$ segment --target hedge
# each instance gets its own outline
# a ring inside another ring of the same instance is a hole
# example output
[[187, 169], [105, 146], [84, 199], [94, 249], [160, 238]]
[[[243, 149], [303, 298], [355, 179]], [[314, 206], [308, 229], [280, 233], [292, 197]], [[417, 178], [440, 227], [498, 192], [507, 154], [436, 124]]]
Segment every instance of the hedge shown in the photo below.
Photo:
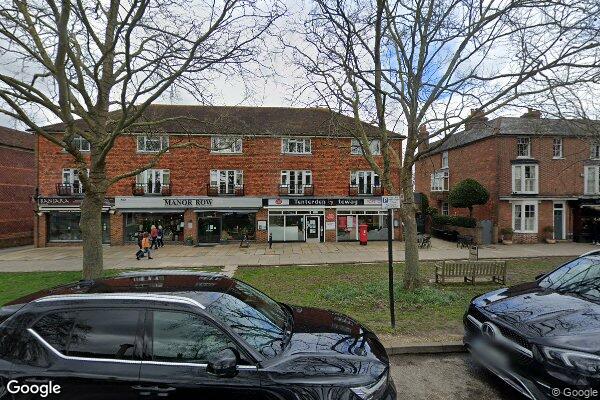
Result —
[[469, 228], [473, 228], [476, 227], [477, 222], [475, 218], [473, 218], [462, 216], [457, 216], [439, 215], [432, 215], [432, 220], [433, 224], [438, 225], [451, 225]]

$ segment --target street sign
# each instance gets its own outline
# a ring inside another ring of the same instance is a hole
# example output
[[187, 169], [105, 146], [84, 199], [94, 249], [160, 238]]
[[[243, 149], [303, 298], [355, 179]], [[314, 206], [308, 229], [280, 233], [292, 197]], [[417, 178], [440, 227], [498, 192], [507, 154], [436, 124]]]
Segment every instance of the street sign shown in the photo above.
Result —
[[399, 196], [382, 196], [381, 200], [381, 204], [383, 209], [396, 209], [401, 208], [401, 197]]

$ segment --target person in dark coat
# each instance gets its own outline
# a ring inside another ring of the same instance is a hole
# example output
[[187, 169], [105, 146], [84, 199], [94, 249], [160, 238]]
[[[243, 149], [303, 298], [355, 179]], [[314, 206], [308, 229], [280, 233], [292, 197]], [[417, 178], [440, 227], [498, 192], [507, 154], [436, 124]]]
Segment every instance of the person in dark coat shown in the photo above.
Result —
[[143, 234], [143, 230], [142, 232], [141, 230], [137, 232], [137, 243], [140, 250], [142, 249], [142, 244]]

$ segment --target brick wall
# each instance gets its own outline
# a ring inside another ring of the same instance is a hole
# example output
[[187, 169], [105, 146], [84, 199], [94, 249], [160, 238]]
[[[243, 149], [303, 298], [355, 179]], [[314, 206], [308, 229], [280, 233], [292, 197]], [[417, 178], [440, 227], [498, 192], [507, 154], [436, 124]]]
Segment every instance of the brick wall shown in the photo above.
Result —
[[256, 232], [255, 234], [257, 243], [258, 242], [263, 242], [263, 243], [268, 241], [268, 232], [267, 230], [261, 231], [258, 230], [258, 221], [267, 221], [268, 224], [268, 210], [266, 209], [260, 209], [256, 214]]
[[111, 245], [122, 245], [124, 241], [124, 218], [122, 212], [116, 212], [110, 215], [110, 241]]
[[[209, 182], [211, 169], [243, 169], [246, 196], [277, 196], [281, 170], [311, 170], [315, 189], [314, 196], [347, 196], [350, 174], [354, 170], [371, 170], [363, 156], [350, 155], [351, 139], [312, 138], [312, 155], [281, 155], [281, 138], [244, 138], [242, 155], [211, 154], [209, 150], [210, 138], [206, 136], [195, 136], [191, 138], [201, 148], [176, 149], [163, 156], [155, 168], [170, 170], [173, 195], [207, 195], [206, 187]], [[40, 157], [39, 161], [40, 177], [39, 187], [41, 196], [51, 196], [56, 194], [55, 185], [61, 181], [62, 168], [74, 167], [73, 157], [43, 138], [39, 138]], [[114, 176], [137, 168], [150, 160], [153, 155], [137, 153], [135, 137], [127, 136], [118, 139], [107, 160], [107, 171], [109, 176]], [[109, 190], [107, 196], [131, 196], [131, 183], [135, 180], [131, 178], [118, 183]], [[188, 138], [182, 136], [170, 136], [171, 145]], [[397, 187], [399, 180], [399, 169], [395, 168], [392, 178]], [[396, 151], [401, 155], [401, 140], [395, 143]]]
[[[33, 149], [28, 149], [6, 146], [0, 143], [0, 247], [5, 247], [29, 244], [33, 243], [34, 217], [34, 205], [31, 198], [35, 193], [36, 180], [35, 171], [35, 157]], [[17, 135], [26, 135], [21, 133]]]

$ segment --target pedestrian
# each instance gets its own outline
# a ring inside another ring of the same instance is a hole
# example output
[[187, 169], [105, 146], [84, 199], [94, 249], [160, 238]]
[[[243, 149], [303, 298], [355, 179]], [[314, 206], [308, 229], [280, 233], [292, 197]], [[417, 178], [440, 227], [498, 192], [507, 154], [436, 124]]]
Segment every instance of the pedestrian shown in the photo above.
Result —
[[270, 249], [272, 248], [273, 240], [272, 234], [269, 234], [268, 242], [269, 246], [269, 250]]
[[164, 246], [164, 244], [163, 238], [164, 234], [163, 228], [160, 224], [158, 227], [158, 234], [157, 239], [159, 248]]
[[152, 224], [150, 233], [151, 243], [151, 247], [155, 248], [153, 249], [158, 249], [158, 243], [157, 239], [158, 235], [158, 230], [154, 224], [153, 226]]
[[140, 250], [142, 250], [143, 230], [139, 230], [137, 234], [137, 243]]
[[[148, 259], [153, 259], [151, 256], [151, 244], [148, 233], [146, 231], [143, 235], [142, 244], [143, 252], [148, 255]], [[140, 257], [139, 256], [135, 258], [137, 258], [139, 261]]]

